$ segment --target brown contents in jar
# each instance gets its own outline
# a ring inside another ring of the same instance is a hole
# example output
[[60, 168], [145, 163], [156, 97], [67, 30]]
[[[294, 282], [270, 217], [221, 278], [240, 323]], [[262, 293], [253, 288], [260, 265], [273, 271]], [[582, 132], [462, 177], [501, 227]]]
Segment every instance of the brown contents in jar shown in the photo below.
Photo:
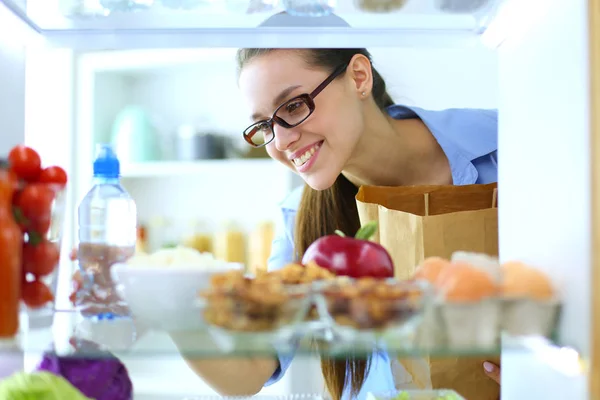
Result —
[[326, 300], [329, 312], [339, 325], [351, 326], [358, 329], [378, 329], [385, 328], [388, 324], [401, 322], [415, 315], [418, 311], [423, 294], [421, 290], [415, 287], [410, 287], [406, 283], [382, 281], [371, 278], [364, 278], [357, 280], [338, 281], [324, 290], [323, 294]]
[[306, 284], [319, 280], [330, 279], [334, 277], [330, 272], [314, 264], [304, 266], [296, 264], [290, 264], [279, 270], [271, 272], [259, 272], [255, 278], [249, 278], [239, 271], [231, 271], [215, 275], [211, 279], [210, 289], [200, 294], [208, 302], [203, 317], [210, 323], [228, 329], [240, 331], [261, 331], [272, 330], [279, 326], [293, 321], [297, 312], [301, 310], [309, 290]]
[[135, 247], [127, 247], [111, 246], [102, 244], [86, 243], [79, 243], [78, 254], [79, 267], [83, 277], [83, 287], [77, 294], [75, 305], [81, 307], [83, 314], [112, 313], [118, 315], [128, 315], [129, 311], [124, 300], [117, 294], [116, 285], [111, 276], [111, 269], [112, 265], [126, 261], [135, 253]]
[[356, 5], [357, 3], [358, 8], [364, 11], [373, 12], [388, 12], [400, 9], [406, 4], [406, 0], [357, 0]]

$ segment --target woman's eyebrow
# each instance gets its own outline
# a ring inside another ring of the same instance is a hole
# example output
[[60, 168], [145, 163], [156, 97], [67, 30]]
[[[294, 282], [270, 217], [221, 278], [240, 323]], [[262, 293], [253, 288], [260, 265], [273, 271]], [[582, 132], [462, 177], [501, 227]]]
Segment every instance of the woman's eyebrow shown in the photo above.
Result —
[[[279, 106], [280, 106], [283, 101], [295, 90], [300, 87], [302, 86], [300, 85], [294, 85], [285, 89], [278, 94], [274, 99], [272, 104], [274, 109]], [[260, 113], [253, 113], [251, 117], [254, 121], [261, 119], [262, 119], [263, 115]]]
[[295, 90], [300, 87], [302, 86], [300, 85], [295, 85], [289, 87], [285, 89], [277, 96], [275, 98], [273, 102], [273, 107], [277, 107]]

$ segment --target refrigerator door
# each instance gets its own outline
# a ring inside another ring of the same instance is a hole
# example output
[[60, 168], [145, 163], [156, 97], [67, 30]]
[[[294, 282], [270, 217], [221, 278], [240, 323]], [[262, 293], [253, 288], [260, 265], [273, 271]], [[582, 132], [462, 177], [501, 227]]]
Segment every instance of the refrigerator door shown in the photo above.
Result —
[[564, 303], [559, 334], [562, 343], [577, 349], [542, 347], [534, 354], [502, 353], [502, 399], [579, 399], [598, 398], [587, 392], [585, 360], [590, 358], [590, 338], [592, 251], [600, 251], [592, 247], [591, 161], [589, 148], [591, 141], [589, 92], [590, 80], [588, 45], [588, 0], [547, 0], [533, 17], [511, 26], [510, 30], [521, 31], [520, 35], [509, 37], [499, 48], [499, 177], [502, 205], [499, 209], [500, 253], [504, 261], [516, 259], [544, 268], [560, 290]]

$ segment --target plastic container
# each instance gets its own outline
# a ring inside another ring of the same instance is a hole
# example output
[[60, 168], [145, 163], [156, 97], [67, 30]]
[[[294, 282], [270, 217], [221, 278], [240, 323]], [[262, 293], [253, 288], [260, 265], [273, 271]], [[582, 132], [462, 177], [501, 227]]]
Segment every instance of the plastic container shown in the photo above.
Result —
[[[18, 328], [20, 311], [28, 313], [21, 316], [21, 323], [26, 322], [36, 328], [46, 328], [51, 326], [57, 292], [58, 268], [60, 257], [61, 238], [65, 207], [65, 185], [39, 182], [28, 183], [7, 172], [8, 162], [0, 159], [0, 229], [2, 233], [0, 240], [1, 257], [0, 292], [3, 296], [5, 305], [0, 312], [0, 338], [14, 337]], [[25, 226], [27, 234], [21, 231]]]
[[488, 4], [490, 0], [435, 0], [435, 6], [440, 10], [445, 12], [454, 13], [471, 13], [476, 11], [482, 8]]
[[[54, 301], [50, 302], [43, 306], [34, 308], [27, 306], [27, 311], [30, 323], [38, 328], [51, 326], [54, 309], [56, 308], [59, 270], [60, 253], [62, 242], [62, 234], [64, 223], [66, 200], [66, 188], [55, 185], [46, 186], [52, 191], [54, 195], [51, 206], [50, 220], [49, 228], [41, 240], [38, 238], [34, 238], [32, 243], [31, 237], [26, 240], [30, 243], [24, 245], [24, 262], [28, 251], [34, 257], [34, 248], [38, 249], [42, 246], [51, 246], [55, 250], [51, 253], [55, 259], [55, 267], [52, 272], [44, 276], [32, 276], [29, 273], [26, 277], [26, 281], [38, 280], [46, 285], [50, 290], [54, 297]], [[49, 254], [49, 249], [45, 248], [46, 254]], [[36, 240], [38, 243], [33, 245]]]
[[197, 8], [201, 6], [205, 2], [202, 0], [161, 0], [158, 2], [164, 6], [171, 9], [180, 9], [189, 10]]
[[108, 12], [122, 12], [141, 11], [146, 10], [153, 6], [155, 2], [154, 0], [100, 0], [100, 5]]
[[384, 13], [398, 10], [404, 7], [408, 0], [355, 0], [355, 4], [357, 8], [363, 11], [370, 12], [379, 12]]
[[236, 271], [213, 277], [210, 289], [202, 292], [201, 298], [204, 302], [204, 318], [209, 324], [232, 331], [243, 332], [272, 332], [282, 329], [292, 329], [295, 324], [304, 320], [308, 312], [311, 300], [309, 285], [284, 285], [276, 278], [269, 277], [255, 278], [248, 278], [241, 272]]
[[292, 16], [301, 17], [321, 17], [330, 15], [335, 9], [337, 1], [335, 0], [282, 0], [285, 11]]
[[130, 313], [124, 301], [119, 295], [110, 272], [112, 265], [125, 261], [134, 254], [137, 237], [137, 216], [135, 202], [120, 184], [120, 164], [110, 145], [98, 145], [97, 156], [94, 165], [94, 184], [81, 202], [78, 209], [79, 223], [79, 239], [78, 256], [79, 268], [82, 278], [82, 286], [77, 292], [75, 304], [86, 316], [126, 316]]
[[406, 281], [366, 279], [357, 280], [349, 279], [340, 279], [323, 284], [321, 295], [328, 315], [334, 320], [337, 325], [348, 327], [358, 330], [378, 330], [399, 328], [418, 317], [423, 317], [427, 297], [427, 288], [424, 282], [418, 281], [410, 282]]

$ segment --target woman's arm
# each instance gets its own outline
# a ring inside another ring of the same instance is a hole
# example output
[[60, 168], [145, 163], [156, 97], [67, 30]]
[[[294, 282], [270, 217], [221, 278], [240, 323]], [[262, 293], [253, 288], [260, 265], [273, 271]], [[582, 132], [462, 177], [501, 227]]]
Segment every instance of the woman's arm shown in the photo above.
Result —
[[[284, 374], [294, 356], [287, 354], [274, 356], [270, 358], [242, 358], [212, 359], [193, 358], [183, 355], [189, 367], [210, 386], [223, 396], [251, 396], [256, 394], [265, 386], [277, 382]], [[293, 246], [286, 231], [292, 232], [294, 215], [284, 215], [284, 222], [277, 225], [275, 236], [272, 246], [271, 255], [268, 262], [268, 270], [274, 270], [279, 269], [292, 261], [293, 253]], [[186, 350], [178, 346], [179, 341], [176, 335], [171, 335], [173, 340], [184, 354]]]
[[[227, 359], [193, 359], [184, 357], [189, 367], [210, 386], [222, 396], [252, 396], [258, 393], [275, 372], [279, 365], [278, 359], [272, 358], [249, 358]], [[177, 339], [176, 335], [171, 335], [172, 338], [177, 345]]]

